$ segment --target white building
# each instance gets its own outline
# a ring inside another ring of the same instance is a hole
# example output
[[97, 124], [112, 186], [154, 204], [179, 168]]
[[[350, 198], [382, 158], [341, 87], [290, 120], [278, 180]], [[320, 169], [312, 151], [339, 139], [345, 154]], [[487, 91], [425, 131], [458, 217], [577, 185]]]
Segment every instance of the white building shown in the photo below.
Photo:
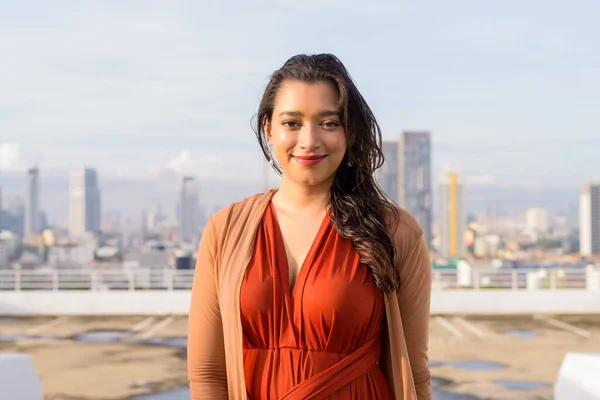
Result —
[[69, 197], [70, 201], [69, 208], [69, 235], [73, 237], [80, 237], [88, 232], [95, 234], [100, 231], [100, 216], [101, 206], [100, 191], [98, 187], [98, 180], [96, 170], [88, 168], [71, 170], [69, 185]]
[[600, 183], [592, 183], [584, 185], [580, 197], [579, 221], [580, 239], [580, 255], [587, 256], [594, 254], [600, 254]]
[[142, 232], [149, 233], [154, 232], [162, 217], [160, 209], [158, 205], [152, 205], [148, 210], [144, 210], [142, 217]]
[[88, 234], [78, 238], [78, 240], [65, 243], [57, 243], [53, 246], [49, 248], [48, 255], [48, 264], [59, 267], [60, 266], [70, 266], [74, 265], [79, 266], [84, 266], [93, 262], [97, 245], [96, 241], [92, 234]]
[[547, 234], [549, 227], [549, 213], [547, 209], [541, 208], [530, 208], [526, 210], [525, 219], [525, 223], [527, 231], [540, 234]]
[[9, 259], [9, 252], [8, 243], [0, 238], [0, 269], [1, 267], [5, 267], [8, 265]]
[[496, 235], [484, 235], [476, 238], [474, 244], [474, 252], [475, 256], [482, 258], [493, 258], [497, 257], [500, 244], [500, 237]]
[[9, 231], [3, 230], [0, 233], [0, 267], [4, 267], [8, 266], [9, 261], [15, 254], [18, 244], [19, 239], [16, 235]]
[[536, 242], [540, 237], [544, 237], [549, 233], [550, 225], [550, 218], [548, 210], [543, 208], [528, 208], [525, 213], [524, 229], [524, 233], [529, 236], [532, 241]]

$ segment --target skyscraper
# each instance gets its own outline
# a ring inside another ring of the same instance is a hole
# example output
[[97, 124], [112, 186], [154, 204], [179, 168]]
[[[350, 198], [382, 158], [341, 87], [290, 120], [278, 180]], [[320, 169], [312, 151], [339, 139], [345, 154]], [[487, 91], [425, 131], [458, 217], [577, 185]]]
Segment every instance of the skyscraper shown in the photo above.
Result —
[[579, 226], [580, 234], [580, 255], [587, 256], [594, 254], [600, 254], [600, 182], [598, 183], [592, 183], [584, 185], [583, 189], [580, 196], [580, 208], [579, 212], [580, 220]]
[[38, 233], [41, 229], [40, 218], [40, 192], [39, 171], [37, 167], [28, 169], [27, 178], [25, 200], [24, 237], [34, 233]]
[[431, 136], [429, 132], [402, 132], [398, 141], [384, 141], [382, 149], [386, 160], [383, 166], [377, 172], [377, 177], [379, 184], [387, 195], [400, 206], [415, 216], [425, 233], [428, 243], [431, 243], [432, 233], [431, 146]]
[[69, 208], [69, 232], [70, 236], [75, 237], [81, 236], [87, 232], [96, 233], [100, 231], [100, 223], [101, 197], [96, 170], [91, 168], [81, 168], [70, 171], [69, 190], [70, 203]]
[[382, 145], [382, 149], [385, 159], [383, 166], [379, 169], [376, 172], [378, 183], [385, 193], [390, 198], [399, 205], [401, 206], [399, 185], [402, 180], [400, 177], [399, 161], [400, 145], [398, 141], [384, 141]]
[[183, 242], [192, 242], [199, 233], [199, 200], [198, 195], [199, 191], [197, 181], [192, 177], [183, 177], [182, 181], [180, 203], [180, 237]]
[[440, 245], [439, 251], [442, 256], [451, 257], [460, 256], [465, 250], [463, 236], [465, 232], [466, 224], [466, 216], [464, 204], [464, 185], [460, 183], [456, 172], [450, 172], [442, 175], [440, 179], [439, 186], [440, 207], [439, 211]]

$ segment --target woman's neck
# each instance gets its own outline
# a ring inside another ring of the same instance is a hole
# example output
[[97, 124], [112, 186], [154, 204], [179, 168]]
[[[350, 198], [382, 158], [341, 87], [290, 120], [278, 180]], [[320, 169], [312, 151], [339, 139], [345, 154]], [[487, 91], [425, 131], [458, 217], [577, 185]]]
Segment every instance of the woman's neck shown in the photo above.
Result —
[[286, 212], [292, 214], [308, 212], [308, 213], [319, 212], [325, 209], [329, 201], [330, 184], [324, 185], [316, 185], [314, 186], [304, 185], [282, 179], [280, 187], [273, 197], [273, 201], [276, 206]]

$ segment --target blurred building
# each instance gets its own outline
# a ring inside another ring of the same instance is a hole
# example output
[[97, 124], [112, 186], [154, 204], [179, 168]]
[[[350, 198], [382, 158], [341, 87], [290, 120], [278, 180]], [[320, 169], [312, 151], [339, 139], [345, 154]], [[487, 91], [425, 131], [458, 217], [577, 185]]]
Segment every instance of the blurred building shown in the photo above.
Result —
[[431, 147], [431, 136], [429, 132], [402, 132], [398, 141], [384, 141], [382, 149], [386, 160], [384, 164], [377, 172], [377, 181], [386, 194], [400, 206], [415, 216], [425, 233], [428, 243], [431, 243], [432, 235]]
[[194, 265], [194, 255], [191, 251], [187, 250], [180, 249], [178, 248], [171, 251], [169, 259], [169, 265], [171, 268], [179, 270], [186, 269], [186, 270], [193, 269]]
[[155, 204], [148, 209], [143, 211], [141, 223], [141, 228], [143, 233], [151, 233], [155, 231], [159, 223], [163, 219], [161, 210], [159, 205]]
[[19, 239], [16, 235], [9, 231], [3, 230], [0, 233], [0, 268], [8, 267], [11, 260], [15, 256], [17, 248], [19, 244]]
[[580, 254], [583, 256], [595, 255], [600, 254], [600, 183], [592, 183], [584, 185], [580, 197], [580, 211], [579, 209], [580, 219], [579, 227], [580, 233]]
[[27, 177], [25, 199], [25, 210], [24, 231], [23, 229], [24, 236], [28, 236], [37, 233], [41, 232], [40, 195], [39, 168], [35, 167], [29, 169], [27, 173]]
[[459, 180], [457, 172], [449, 172], [442, 175], [439, 182], [439, 207], [439, 230], [440, 234], [439, 247], [439, 254], [445, 257], [453, 257], [461, 255], [465, 253], [464, 235], [466, 227], [466, 214], [465, 209], [464, 186]]
[[501, 240], [499, 236], [495, 235], [486, 235], [484, 236], [480, 236], [475, 239], [473, 252], [476, 257], [483, 258], [493, 258], [497, 257], [500, 248], [500, 244]]
[[96, 170], [89, 168], [73, 169], [70, 174], [69, 187], [69, 196], [70, 200], [69, 209], [69, 235], [73, 237], [79, 237], [88, 232], [95, 233], [100, 232], [100, 215], [101, 205], [100, 190], [98, 186], [98, 179]]
[[184, 242], [193, 242], [199, 235], [199, 191], [196, 179], [192, 177], [184, 177], [182, 181], [180, 200], [180, 239]]
[[549, 227], [549, 213], [547, 209], [541, 208], [530, 208], [526, 210], [525, 219], [526, 231], [539, 234], [547, 234]]
[[49, 247], [47, 256], [48, 264], [58, 267], [73, 267], [71, 266], [82, 267], [88, 265], [94, 262], [97, 245], [95, 237], [91, 233], [86, 235], [80, 236], [74, 241], [72, 238], [67, 241], [62, 240], [60, 241], [54, 238], [45, 240], [52, 242], [53, 246]]
[[8, 246], [6, 242], [2, 240], [0, 240], [0, 268], [5, 267], [8, 265], [9, 259], [9, 253]]

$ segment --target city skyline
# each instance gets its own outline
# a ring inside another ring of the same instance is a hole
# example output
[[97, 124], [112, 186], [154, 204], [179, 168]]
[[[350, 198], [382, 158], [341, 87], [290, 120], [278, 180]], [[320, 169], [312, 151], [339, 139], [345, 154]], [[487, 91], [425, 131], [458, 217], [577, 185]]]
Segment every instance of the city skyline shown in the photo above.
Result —
[[[400, 130], [429, 130], [437, 134], [432, 142], [432, 173], [434, 177], [447, 166], [460, 171], [465, 180], [502, 185], [578, 186], [596, 179], [598, 161], [600, 118], [595, 111], [600, 82], [596, 72], [600, 66], [593, 38], [600, 35], [593, 18], [600, 10], [600, 4], [589, 2], [574, 8], [534, 0], [525, 4], [514, 1], [482, 6], [472, 0], [450, 5], [440, 2], [436, 7], [398, 2], [373, 2], [366, 6], [347, 7], [339, 1], [294, 3], [284, 2], [230, 6], [189, 3], [179, 4], [147, 1], [142, 6], [77, 4], [66, 6], [40, 4], [34, 9], [4, 1], [0, 18], [0, 50], [6, 57], [0, 68], [0, 132], [0, 174], [37, 165], [45, 171], [65, 170], [74, 165], [89, 164], [103, 171], [103, 176], [150, 179], [163, 171], [181, 167], [181, 151], [194, 155], [187, 164], [200, 179], [214, 177], [232, 182], [242, 174], [259, 183], [262, 179], [262, 156], [249, 125], [269, 74], [293, 54], [304, 52], [332, 52], [343, 60], [380, 122], [385, 140], [394, 139]], [[268, 52], [259, 52], [253, 44], [272, 43]], [[302, 18], [282, 18], [291, 13]]]
[[[579, 193], [581, 185], [562, 188], [548, 188], [490, 185], [474, 184], [461, 176], [461, 180], [467, 184], [466, 200], [470, 214], [503, 215], [519, 213], [528, 208], [535, 207], [543, 207], [557, 213], [578, 221]], [[107, 213], [118, 212], [124, 216], [136, 218], [142, 209], [151, 207], [158, 203], [179, 204], [180, 179], [184, 176], [172, 171], [168, 171], [156, 177], [148, 179], [139, 179], [124, 177], [105, 177], [102, 170], [102, 185], [103, 219]], [[44, 197], [43, 211], [52, 225], [68, 226], [69, 169], [65, 171], [44, 171], [40, 184]], [[230, 182], [211, 179], [201, 179], [197, 181], [203, 194], [201, 201], [202, 206], [209, 215], [217, 209], [235, 201], [264, 190], [263, 183], [242, 181]], [[20, 203], [24, 206], [26, 186], [26, 171], [6, 171], [0, 175], [0, 189], [5, 210], [13, 209]], [[437, 177], [433, 177], [432, 186], [434, 200], [433, 204], [437, 209], [438, 184]], [[277, 183], [272, 179], [268, 187], [275, 187]]]

